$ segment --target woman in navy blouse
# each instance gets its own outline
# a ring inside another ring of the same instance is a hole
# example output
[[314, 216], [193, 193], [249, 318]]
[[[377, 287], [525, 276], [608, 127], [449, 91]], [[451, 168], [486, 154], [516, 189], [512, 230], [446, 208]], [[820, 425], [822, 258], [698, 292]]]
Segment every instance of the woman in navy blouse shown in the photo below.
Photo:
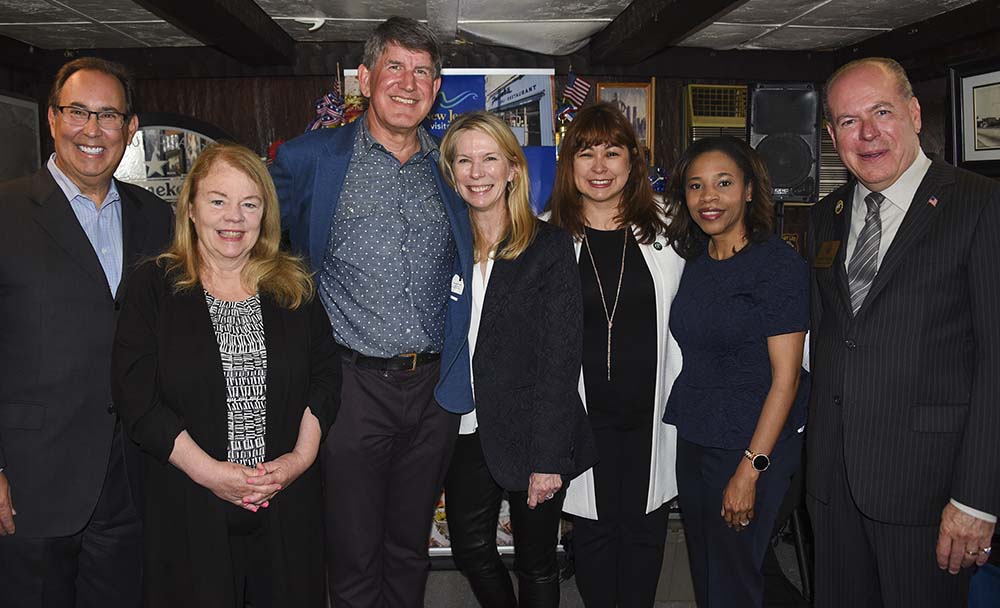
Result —
[[670, 313], [670, 328], [683, 352], [683, 367], [669, 396], [664, 421], [677, 426], [679, 436], [677, 462], [678, 491], [698, 606], [762, 606], [762, 562], [780, 503], [799, 464], [808, 380], [801, 367], [805, 333], [808, 328], [808, 269], [804, 260], [773, 233], [773, 209], [769, 176], [758, 154], [743, 142], [732, 138], [708, 138], [693, 143], [677, 163], [671, 178], [671, 223], [668, 234], [676, 251], [688, 261]]

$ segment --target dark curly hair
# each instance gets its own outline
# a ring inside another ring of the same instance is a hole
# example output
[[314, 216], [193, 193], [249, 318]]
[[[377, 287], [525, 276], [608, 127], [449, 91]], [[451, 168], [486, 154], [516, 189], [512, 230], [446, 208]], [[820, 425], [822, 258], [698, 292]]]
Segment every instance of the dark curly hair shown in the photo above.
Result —
[[693, 143], [685, 150], [672, 171], [667, 191], [669, 197], [667, 206], [670, 223], [666, 236], [678, 254], [687, 259], [697, 257], [705, 248], [708, 238], [691, 216], [686, 203], [686, 189], [687, 173], [694, 160], [705, 153], [720, 152], [732, 160], [744, 175], [744, 185], [751, 185], [751, 198], [744, 220], [747, 237], [750, 243], [760, 243], [768, 240], [774, 229], [774, 211], [770, 177], [766, 166], [759, 154], [742, 140], [727, 136], [704, 138]]

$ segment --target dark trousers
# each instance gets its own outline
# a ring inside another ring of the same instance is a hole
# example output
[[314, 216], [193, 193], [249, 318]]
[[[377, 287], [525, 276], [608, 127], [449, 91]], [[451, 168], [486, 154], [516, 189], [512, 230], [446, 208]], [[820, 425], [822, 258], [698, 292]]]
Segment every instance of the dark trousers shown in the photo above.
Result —
[[248, 604], [254, 608], [270, 608], [281, 605], [281, 598], [274, 598], [274, 589], [272, 584], [273, 566], [266, 534], [270, 514], [265, 510], [259, 513], [254, 513], [227, 503], [225, 509], [227, 521], [235, 603], [234, 608], [242, 608]]
[[[141, 604], [142, 525], [128, 485], [123, 454], [123, 435], [116, 427], [106, 476], [96, 507], [84, 529], [72, 536], [49, 538], [28, 538], [16, 533], [12, 536], [0, 537], [0, 605], [6, 608], [137, 608]], [[17, 487], [11, 489], [16, 508]], [[58, 488], [53, 488], [54, 500], [58, 500]]]
[[807, 505], [814, 530], [815, 548], [815, 565], [814, 600], [816, 608], [839, 608], [845, 606], [855, 608], [962, 608], [966, 606], [969, 581], [972, 569], [964, 569], [954, 576], [939, 569], [936, 560], [938, 525], [912, 526], [878, 522], [863, 516], [851, 496], [841, 455], [827, 505], [807, 495]]
[[509, 491], [508, 496], [515, 551], [515, 571], [518, 577], [519, 603], [515, 598], [510, 577], [496, 549], [496, 538], [499, 510], [504, 491], [494, 480], [488, 469], [482, 450], [478, 432], [470, 435], [459, 436], [445, 483], [446, 512], [453, 557], [456, 565], [468, 579], [479, 604], [485, 608], [556, 608], [559, 604], [559, 586], [556, 550], [561, 509], [565, 496], [565, 489], [532, 510], [527, 508], [527, 491]]
[[756, 486], [754, 517], [749, 525], [739, 532], [729, 528], [721, 515], [724, 490], [744, 457], [744, 451], [709, 448], [679, 439], [676, 468], [680, 503], [691, 572], [697, 603], [700, 608], [759, 607], [763, 605], [763, 585], [762, 564], [772, 533], [776, 517], [792, 477], [800, 463], [802, 435], [796, 434], [778, 442], [771, 454], [771, 466], [759, 476]]
[[653, 606], [661, 568], [667, 531], [668, 511], [665, 505], [648, 514], [646, 510], [648, 495], [652, 434], [652, 423], [630, 429], [594, 428], [594, 434], [600, 459], [594, 469], [598, 521], [576, 516], [574, 520], [573, 543], [577, 584], [585, 605], [592, 608], [649, 608]]
[[322, 448], [326, 526], [327, 565], [333, 606], [339, 608], [422, 607], [428, 569], [428, 542], [433, 513], [457, 433], [459, 417], [442, 409], [432, 397], [439, 373], [439, 363], [422, 365], [415, 370], [385, 372], [362, 368], [345, 359], [341, 410]]

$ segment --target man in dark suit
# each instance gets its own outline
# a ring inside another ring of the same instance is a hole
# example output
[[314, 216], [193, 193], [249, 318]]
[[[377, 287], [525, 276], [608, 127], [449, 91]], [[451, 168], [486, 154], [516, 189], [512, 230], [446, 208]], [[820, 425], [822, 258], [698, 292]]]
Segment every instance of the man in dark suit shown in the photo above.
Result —
[[141, 188], [115, 181], [112, 177], [137, 127], [130, 80], [123, 66], [92, 58], [81, 58], [64, 65], [58, 73], [49, 99], [48, 120], [56, 151], [44, 168], [34, 175], [0, 185], [0, 436], [0, 586], [4, 607], [137, 607], [140, 602], [141, 568], [141, 522], [127, 472], [124, 437], [113, 408], [110, 391], [110, 355], [115, 323], [130, 269], [138, 259], [158, 252], [167, 242], [172, 221], [170, 206]]
[[816, 538], [816, 607], [878, 607], [964, 607], [970, 566], [986, 562], [1000, 502], [1000, 402], [1000, 275], [996, 263], [1000, 250], [1000, 184], [927, 158], [920, 148], [921, 109], [903, 69], [894, 60], [877, 58], [850, 63], [833, 74], [826, 85], [828, 127], [840, 156], [854, 178], [815, 206], [810, 221], [810, 256], [813, 269], [813, 396], [807, 431], [807, 492]]
[[[428, 567], [428, 541], [433, 512], [458, 431], [459, 417], [437, 406], [435, 393], [441, 403], [471, 403], [469, 360], [458, 355], [468, 324], [469, 306], [452, 306], [468, 288], [461, 278], [471, 266], [471, 230], [465, 204], [441, 177], [437, 165], [438, 152], [435, 140], [420, 126], [434, 102], [440, 84], [441, 50], [432, 30], [414, 20], [395, 17], [378, 26], [368, 41], [358, 74], [361, 91], [370, 100], [367, 112], [351, 125], [311, 132], [281, 146], [271, 169], [282, 209], [282, 223], [289, 231], [293, 247], [308, 258], [344, 362], [341, 410], [321, 450], [324, 475], [329, 579], [333, 604], [344, 607], [422, 607]], [[441, 352], [457, 353], [448, 361], [441, 360]], [[445, 323], [460, 330], [446, 334]]]

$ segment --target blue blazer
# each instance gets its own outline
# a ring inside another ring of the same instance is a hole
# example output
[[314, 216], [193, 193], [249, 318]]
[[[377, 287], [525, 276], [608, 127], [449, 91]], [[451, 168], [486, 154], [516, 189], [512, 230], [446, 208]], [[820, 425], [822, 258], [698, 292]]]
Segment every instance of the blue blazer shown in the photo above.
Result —
[[[352, 154], [356, 133], [362, 119], [335, 129], [319, 129], [295, 138], [280, 147], [270, 170], [280, 202], [282, 228], [288, 231], [293, 249], [308, 259], [311, 269], [316, 273], [321, 268], [333, 219]], [[434, 394], [443, 409], [456, 413], [466, 413], [474, 408], [467, 337], [471, 314], [472, 234], [466, 204], [445, 181], [435, 165], [434, 173], [450, 224], [457, 251], [451, 297], [446, 312], [445, 339], [441, 363], [441, 375]]]

